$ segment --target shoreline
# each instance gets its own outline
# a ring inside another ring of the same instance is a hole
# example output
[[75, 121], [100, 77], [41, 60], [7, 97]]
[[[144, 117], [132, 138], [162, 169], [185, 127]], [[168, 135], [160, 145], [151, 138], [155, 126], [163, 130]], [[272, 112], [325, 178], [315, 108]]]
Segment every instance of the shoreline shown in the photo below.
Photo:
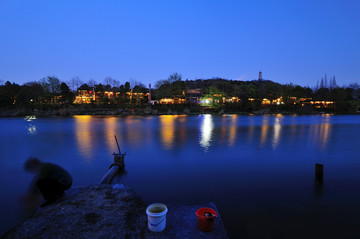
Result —
[[203, 110], [202, 112], [197, 111], [193, 112], [187, 109], [180, 111], [173, 110], [169, 109], [166, 111], [160, 111], [156, 109], [141, 108], [133, 109], [135, 108], [115, 109], [100, 108], [96, 109], [74, 109], [64, 108], [66, 109], [43, 110], [39, 110], [35, 109], [31, 110], [23, 109], [14, 109], [0, 110], [0, 118], [13, 118], [30, 116], [43, 117], [70, 117], [78, 115], [103, 116], [149, 116], [172, 115], [200, 115], [204, 114], [219, 115], [224, 115], [233, 114], [249, 116], [256, 115], [275, 115], [279, 114], [286, 115], [320, 115], [324, 114], [337, 115], [356, 115], [360, 114], [360, 112], [352, 113], [348, 113], [328, 112], [324, 111], [316, 112], [318, 111], [308, 112], [286, 111], [279, 111], [273, 112], [268, 109], [263, 109], [251, 112], [233, 111], [229, 111], [210, 109]]

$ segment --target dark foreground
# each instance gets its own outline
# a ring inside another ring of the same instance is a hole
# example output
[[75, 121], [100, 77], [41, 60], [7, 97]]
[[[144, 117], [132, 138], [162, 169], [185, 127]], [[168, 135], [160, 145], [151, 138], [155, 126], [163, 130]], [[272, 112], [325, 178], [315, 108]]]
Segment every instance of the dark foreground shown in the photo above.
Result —
[[150, 232], [147, 227], [147, 220], [145, 212], [146, 208], [146, 204], [131, 190], [126, 188], [118, 189], [114, 189], [112, 185], [95, 185], [93, 186], [78, 187], [70, 190], [65, 197], [57, 203], [44, 208], [39, 208], [35, 214], [7, 233], [3, 238], [228, 238], [220, 217], [216, 219], [214, 231], [206, 233], [200, 231], [197, 226], [197, 218], [195, 213], [198, 208], [206, 206], [216, 209], [215, 205], [211, 203], [198, 205], [174, 205], [166, 204], [169, 210], [167, 214], [167, 226], [164, 232], [158, 233]]

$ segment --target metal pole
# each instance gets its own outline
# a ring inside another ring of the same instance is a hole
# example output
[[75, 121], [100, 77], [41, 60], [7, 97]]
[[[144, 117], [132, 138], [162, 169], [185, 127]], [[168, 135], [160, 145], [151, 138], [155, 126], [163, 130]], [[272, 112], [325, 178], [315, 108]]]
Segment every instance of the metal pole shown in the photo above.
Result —
[[117, 146], [119, 150], [119, 154], [121, 154], [120, 145], [119, 147], [118, 141], [116, 135], [114, 135], [117, 145]]

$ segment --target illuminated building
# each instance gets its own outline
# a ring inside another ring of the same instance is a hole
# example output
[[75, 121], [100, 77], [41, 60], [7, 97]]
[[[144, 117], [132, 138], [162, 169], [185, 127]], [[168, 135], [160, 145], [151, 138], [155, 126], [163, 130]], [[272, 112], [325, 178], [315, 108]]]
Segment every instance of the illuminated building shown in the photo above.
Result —
[[279, 104], [284, 104], [283, 99], [284, 98], [280, 97], [272, 101], [272, 104], [281, 105]]
[[261, 103], [263, 105], [270, 105], [271, 103], [272, 102], [268, 99], [264, 98]]
[[94, 92], [90, 90], [91, 91], [85, 90], [78, 90], [78, 94], [75, 98], [74, 104], [88, 104], [94, 102], [95, 102], [95, 94]]
[[160, 104], [174, 104], [175, 102], [175, 100], [171, 98], [162, 98], [164, 99], [160, 99]]
[[192, 104], [198, 104], [200, 103], [201, 93], [201, 89], [187, 89], [185, 94], [186, 98], [186, 102]]

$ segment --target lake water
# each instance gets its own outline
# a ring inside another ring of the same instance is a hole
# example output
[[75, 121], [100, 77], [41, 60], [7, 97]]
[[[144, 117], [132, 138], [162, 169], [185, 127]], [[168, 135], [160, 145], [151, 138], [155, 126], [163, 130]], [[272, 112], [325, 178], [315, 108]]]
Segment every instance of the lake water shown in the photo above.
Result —
[[[112, 153], [118, 150], [113, 136], [117, 135], [122, 151], [127, 153], [125, 160], [127, 174], [121, 178], [121, 182], [132, 189], [148, 203], [159, 202], [215, 202], [230, 236], [234, 238], [359, 238], [360, 192], [360, 115], [335, 116], [331, 115], [292, 116], [274, 115], [254, 116], [232, 115], [215, 116], [211, 115], [187, 116], [132, 116], [122, 117], [76, 116], [69, 118], [0, 118], [0, 183], [1, 197], [0, 234], [18, 223], [24, 215], [19, 199], [26, 191], [33, 176], [23, 171], [23, 163], [30, 156], [37, 157], [41, 160], [58, 164], [68, 170], [73, 176], [75, 186], [98, 183], [113, 161]], [[316, 187], [314, 183], [315, 162], [324, 164], [324, 187]]]

